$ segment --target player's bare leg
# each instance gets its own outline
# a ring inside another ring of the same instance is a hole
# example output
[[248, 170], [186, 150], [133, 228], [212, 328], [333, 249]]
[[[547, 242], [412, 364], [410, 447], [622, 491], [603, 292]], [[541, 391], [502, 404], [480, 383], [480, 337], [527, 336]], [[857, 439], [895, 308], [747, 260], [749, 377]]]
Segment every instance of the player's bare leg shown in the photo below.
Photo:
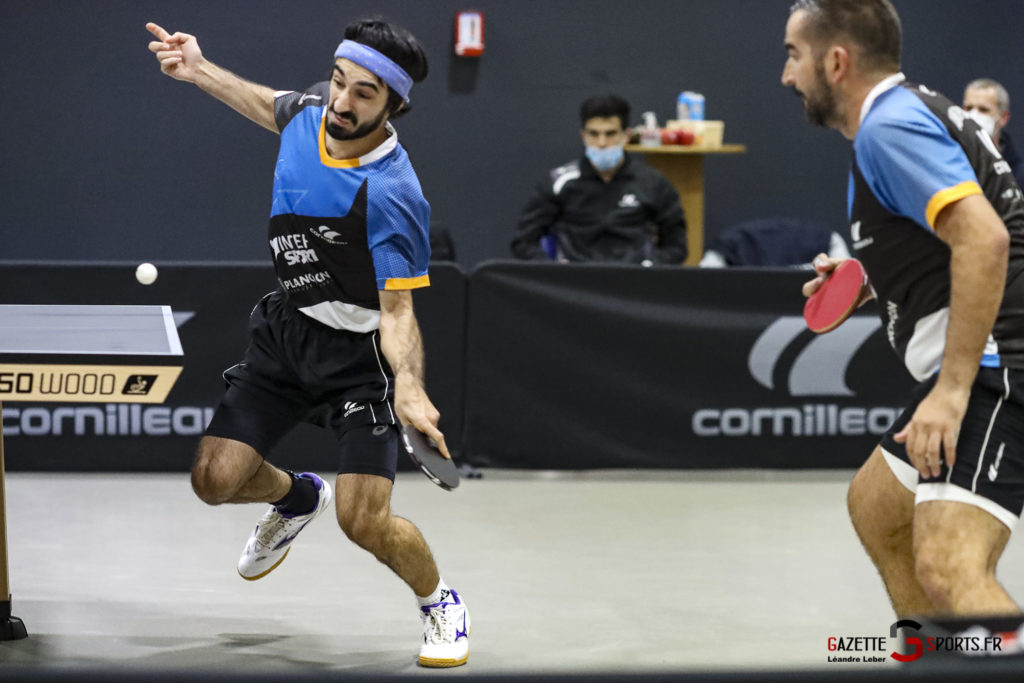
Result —
[[850, 484], [848, 496], [848, 507], [852, 523], [864, 547], [880, 574], [898, 617], [933, 615], [937, 609], [917, 578], [914, 555], [914, 494], [900, 483], [885, 460], [880, 447], [876, 448]]
[[260, 454], [245, 443], [220, 437], [204, 436], [200, 442], [192, 472], [192, 486], [198, 497], [208, 504], [267, 502], [277, 501], [287, 494], [293, 483], [290, 475], [266, 462]]
[[1010, 530], [996, 518], [981, 508], [964, 503], [949, 501], [928, 501], [917, 506], [914, 521], [914, 550], [918, 580], [934, 605], [943, 613], [971, 616], [1020, 614], [1020, 610], [996, 579], [995, 569], [1010, 536]]
[[339, 524], [349, 539], [372, 554], [381, 562], [389, 567], [413, 589], [417, 596], [426, 596], [432, 593], [440, 580], [437, 568], [427, 543], [415, 525], [403, 518], [391, 514], [390, 501], [393, 483], [386, 478], [374, 475], [354, 474], [340, 474], [336, 484], [336, 511]]
[[457, 592], [448, 588], [441, 580], [430, 550], [418, 529], [409, 520], [391, 514], [390, 501], [393, 483], [385, 477], [362, 474], [340, 474], [336, 482], [336, 511], [339, 524], [349, 539], [370, 552], [381, 562], [390, 568], [413, 589], [420, 603], [420, 616], [425, 630], [418, 658], [419, 665], [430, 667], [454, 667], [466, 663], [469, 653], [468, 638], [471, 628], [468, 610]]
[[237, 569], [242, 578], [250, 581], [259, 579], [276, 569], [290, 552], [291, 544], [302, 529], [331, 505], [332, 492], [329, 485], [314, 474], [305, 473], [296, 477], [266, 462], [258, 452], [243, 442], [220, 437], [204, 436], [200, 443], [192, 473], [192, 486], [198, 497], [209, 504], [266, 502], [272, 505], [258, 521], [242, 552]]

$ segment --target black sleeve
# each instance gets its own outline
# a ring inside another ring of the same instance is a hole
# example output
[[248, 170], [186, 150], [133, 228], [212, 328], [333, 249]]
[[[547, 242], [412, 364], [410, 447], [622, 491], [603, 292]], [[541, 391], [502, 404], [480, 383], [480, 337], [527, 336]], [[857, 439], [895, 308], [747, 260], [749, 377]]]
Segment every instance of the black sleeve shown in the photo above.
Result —
[[516, 232], [511, 242], [511, 251], [516, 258], [534, 260], [550, 260], [540, 243], [540, 238], [548, 234], [559, 213], [559, 207], [551, 190], [550, 183], [546, 182], [535, 187], [534, 192], [525, 206], [521, 214]]
[[329, 82], [324, 81], [311, 86], [304, 91], [289, 91], [275, 96], [274, 107], [275, 121], [279, 131], [283, 131], [286, 125], [304, 108], [310, 106], [320, 106], [328, 103], [330, 89]]
[[657, 227], [658, 240], [655, 252], [656, 263], [678, 265], [685, 261], [688, 254], [686, 223], [678, 192], [665, 177], [658, 173], [656, 177], [655, 193], [656, 203], [654, 221]]

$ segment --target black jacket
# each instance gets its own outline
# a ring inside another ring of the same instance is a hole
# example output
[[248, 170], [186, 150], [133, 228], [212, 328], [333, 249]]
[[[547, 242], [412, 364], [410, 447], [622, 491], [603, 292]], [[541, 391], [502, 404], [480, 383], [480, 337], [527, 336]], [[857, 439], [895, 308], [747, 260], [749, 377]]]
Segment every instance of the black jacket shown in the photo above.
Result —
[[1004, 159], [1010, 166], [1013, 174], [1017, 181], [1019, 186], [1024, 190], [1024, 159], [1016, 149], [1008, 133], [1002, 131], [1000, 135], [1000, 146], [1002, 155]]
[[586, 157], [552, 170], [547, 180], [539, 184], [522, 212], [517, 230], [511, 244], [512, 254], [521, 259], [549, 260], [550, 256], [541, 244], [541, 237], [553, 235], [557, 244], [558, 258], [570, 261], [594, 261], [640, 263], [646, 259], [654, 263], [681, 264], [687, 254], [686, 225], [678, 193], [663, 175], [627, 154], [623, 164], [607, 184], [603, 181]]

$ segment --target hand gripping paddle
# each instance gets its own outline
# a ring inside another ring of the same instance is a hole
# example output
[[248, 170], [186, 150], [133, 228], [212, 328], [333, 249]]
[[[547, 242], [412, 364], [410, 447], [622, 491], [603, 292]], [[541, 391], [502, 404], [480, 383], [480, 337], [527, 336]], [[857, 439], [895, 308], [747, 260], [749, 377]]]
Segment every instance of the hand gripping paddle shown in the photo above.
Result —
[[427, 436], [411, 425], [405, 425], [402, 430], [403, 442], [406, 451], [414, 462], [433, 483], [446, 490], [451, 490], [458, 487], [461, 479], [453, 461], [441, 454], [437, 447]]
[[828, 332], [838, 327], [854, 312], [860, 299], [862, 289], [867, 283], [867, 276], [860, 261], [851, 258], [843, 261], [835, 268], [817, 291], [806, 301], [803, 314], [808, 327], [812, 331], [819, 334]]

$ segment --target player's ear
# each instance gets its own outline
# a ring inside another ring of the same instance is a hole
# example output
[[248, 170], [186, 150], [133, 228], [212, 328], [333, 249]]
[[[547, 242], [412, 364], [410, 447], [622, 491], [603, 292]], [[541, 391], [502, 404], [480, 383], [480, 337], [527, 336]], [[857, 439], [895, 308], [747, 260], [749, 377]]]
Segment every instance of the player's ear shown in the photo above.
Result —
[[834, 84], [836, 83], [848, 74], [850, 67], [850, 54], [848, 49], [840, 45], [832, 45], [826, 53], [825, 66], [825, 71], [827, 79]]
[[387, 121], [390, 122], [402, 115], [408, 110], [409, 106], [403, 101], [399, 99], [396, 103], [389, 99], [388, 103], [386, 104], [387, 116]]

